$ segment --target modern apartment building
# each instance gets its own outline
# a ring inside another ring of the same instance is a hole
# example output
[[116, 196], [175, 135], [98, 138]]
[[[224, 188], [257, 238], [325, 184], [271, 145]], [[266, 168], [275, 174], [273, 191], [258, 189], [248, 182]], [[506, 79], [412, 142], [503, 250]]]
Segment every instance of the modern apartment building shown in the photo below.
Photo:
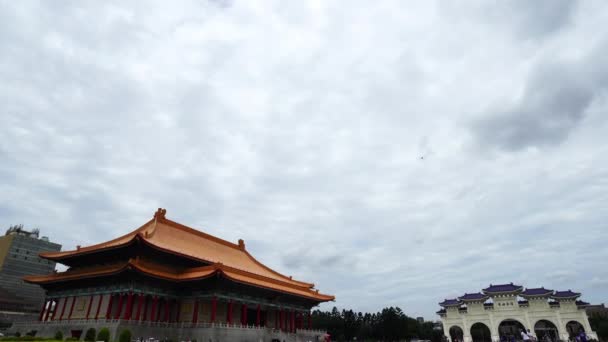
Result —
[[56, 264], [52, 261], [40, 258], [38, 254], [42, 252], [55, 251], [60, 251], [61, 245], [50, 242], [47, 237], [40, 237], [37, 229], [30, 231], [25, 230], [21, 224], [9, 228], [4, 236], [0, 236], [0, 328], [9, 324], [13, 321], [17, 321], [34, 316], [39, 312], [44, 300], [44, 290], [36, 285], [26, 283], [21, 279], [25, 276], [53, 272]]

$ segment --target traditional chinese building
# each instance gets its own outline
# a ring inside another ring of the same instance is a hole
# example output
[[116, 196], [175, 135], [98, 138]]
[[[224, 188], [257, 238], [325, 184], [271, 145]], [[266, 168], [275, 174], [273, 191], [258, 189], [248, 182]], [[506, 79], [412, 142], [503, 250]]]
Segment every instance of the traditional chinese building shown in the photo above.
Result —
[[583, 331], [589, 338], [597, 339], [597, 334], [591, 330], [585, 307], [589, 304], [578, 299], [582, 294], [570, 291], [555, 291], [543, 288], [528, 288], [510, 283], [511, 284], [492, 285], [477, 293], [466, 293], [460, 297], [452, 299], [446, 299], [438, 304], [444, 308], [437, 313], [442, 319], [444, 333], [450, 341], [471, 342], [488, 342], [522, 340], [521, 330], [529, 331], [541, 342], [556, 342], [560, 340], [568, 340]]
[[312, 330], [310, 310], [319, 303], [334, 300], [333, 296], [322, 294], [314, 288], [314, 284], [297, 280], [274, 271], [257, 260], [247, 251], [243, 239], [234, 244], [165, 218], [166, 210], [160, 208], [151, 220], [132, 232], [110, 241], [86, 247], [78, 246], [76, 250], [41, 254], [42, 258], [66, 265], [67, 271], [45, 275], [25, 277], [26, 282], [41, 285], [46, 291], [46, 301], [40, 313], [39, 322], [14, 326], [13, 330], [37, 330], [39, 335], [52, 335], [59, 329], [66, 336], [79, 336], [90, 327], [109, 327], [114, 337], [123, 329], [129, 329], [135, 336], [205, 341], [232, 340], [269, 341], [273, 339], [292, 341], [315, 339], [324, 333]]

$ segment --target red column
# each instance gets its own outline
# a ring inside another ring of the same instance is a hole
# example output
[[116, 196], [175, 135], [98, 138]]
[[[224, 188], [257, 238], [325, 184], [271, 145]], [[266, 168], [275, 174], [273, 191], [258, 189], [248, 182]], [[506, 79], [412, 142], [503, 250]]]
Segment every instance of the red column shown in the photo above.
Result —
[[133, 293], [130, 292], [127, 296], [127, 300], [125, 312], [123, 318], [123, 319], [130, 320], [132, 315], [133, 297]]
[[260, 304], [257, 305], [256, 320], [256, 326], [259, 327], [261, 322], [261, 309]]
[[68, 317], [68, 320], [71, 320], [71, 318], [73, 311], [74, 306], [76, 298], [76, 296], [73, 296]]
[[212, 300], [211, 316], [210, 319], [211, 323], [214, 323], [216, 318], [217, 304], [217, 298], [214, 296]]
[[[47, 321], [48, 321], [52, 320], [53, 308], [53, 304], [54, 300], [53, 299], [49, 299], [48, 302], [44, 320]], [[47, 301], [46, 299], [45, 302]]]
[[58, 308], [58, 300], [53, 299], [51, 303], [52, 305], [53, 303], [56, 305], [54, 305], [52, 310], [50, 319], [53, 320], [55, 320], [56, 312]]
[[180, 322], [181, 310], [181, 300], [176, 300], [176, 316], [175, 321], [179, 323]]
[[156, 316], [155, 322], [161, 322], [163, 314], [162, 307], [163, 302], [163, 298], [161, 297], [159, 297], [157, 301], [157, 304], [155, 312]]
[[87, 319], [88, 321], [90, 313], [94, 297], [94, 295], [91, 295], [90, 298], [89, 303], [86, 314], [85, 319]]
[[284, 322], [285, 321], [284, 318], [284, 312], [282, 308], [281, 307], [280, 312], [279, 329], [282, 330], [283, 330]]
[[158, 300], [158, 296], [154, 296], [153, 299], [151, 311], [150, 321], [154, 322], [156, 319], [156, 312]]
[[149, 301], [147, 300], [147, 296], [143, 295], [144, 300], [144, 308], [142, 314], [141, 318], [140, 316], [140, 321], [145, 321], [148, 317], [148, 311]]
[[165, 312], [163, 321], [166, 322], [170, 321], [169, 320], [170, 312], [170, 306], [171, 302], [169, 298], [166, 298], [165, 301]]
[[241, 325], [247, 325], [247, 305], [244, 303], [242, 303], [241, 308]]
[[62, 299], [64, 299], [61, 312], [59, 319], [60, 320], [64, 319], [63, 318], [64, 313], [67, 302], [67, 301], [69, 297], [65, 297]]
[[109, 299], [109, 301], [106, 312], [106, 319], [110, 319], [111, 318], [111, 314], [113, 303], [113, 299], [114, 295], [112, 294], [110, 294]]
[[232, 324], [232, 312], [233, 304], [231, 299], [228, 304], [227, 317], [227, 322], [228, 324]]
[[52, 303], [52, 301], [48, 300], [49, 301], [45, 300], [45, 308], [48, 301], [48, 307], [44, 316], [44, 321], [48, 321], [48, 319], [50, 314]]
[[199, 304], [198, 299], [195, 299], [193, 312], [192, 323], [197, 323], [198, 321], [198, 308]]
[[118, 305], [117, 309], [118, 309], [115, 315], [114, 314], [114, 319], [120, 319], [120, 316], [122, 312], [123, 303], [124, 299], [124, 294], [120, 293], [122, 294], [119, 294], [119, 298]]
[[39, 321], [43, 321], [43, 319], [45, 312], [46, 307], [48, 303], [48, 301], [45, 297], [44, 303], [41, 309], [39, 316]]
[[101, 294], [100, 293], [98, 303], [95, 316], [95, 319], [97, 319], [99, 318], [99, 314], [101, 306], [103, 299], [103, 295]]
[[290, 326], [291, 332], [295, 332], [295, 310], [293, 310], [291, 311], [291, 315]]
[[134, 318], [134, 319], [139, 321], [140, 320], [140, 316], [143, 303], [143, 301], [145, 298], [146, 297], [142, 294], [138, 294], [138, 304], [136, 314]]
[[312, 323], [311, 312], [309, 312], [308, 315], [308, 328], [309, 330], [312, 329]]
[[280, 322], [279, 315], [279, 311], [277, 310], [275, 310], [275, 329], [279, 329], [279, 320]]

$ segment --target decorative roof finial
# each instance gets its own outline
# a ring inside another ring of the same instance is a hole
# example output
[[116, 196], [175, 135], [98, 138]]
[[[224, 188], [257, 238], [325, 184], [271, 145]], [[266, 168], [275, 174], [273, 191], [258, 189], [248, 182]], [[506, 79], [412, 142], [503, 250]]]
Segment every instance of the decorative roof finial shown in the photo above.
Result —
[[239, 249], [244, 250], [245, 250], [245, 243], [243, 239], [239, 239], [238, 242]]
[[161, 208], [157, 208], [159, 209], [155, 212], [154, 217], [156, 219], [165, 219], [166, 211], [166, 209]]

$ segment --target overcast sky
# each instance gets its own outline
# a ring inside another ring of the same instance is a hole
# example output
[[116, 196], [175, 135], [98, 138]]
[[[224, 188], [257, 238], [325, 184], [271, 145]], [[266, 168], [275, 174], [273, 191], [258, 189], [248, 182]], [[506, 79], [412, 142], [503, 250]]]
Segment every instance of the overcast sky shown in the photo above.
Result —
[[439, 301], [501, 282], [581, 291], [586, 302], [608, 302], [608, 3], [602, 0], [578, 2], [567, 0], [535, 1], [217, 1], [0, 1], [0, 224], [34, 226], [67, 249], [108, 240], [133, 230], [151, 218], [157, 207], [166, 208], [168, 218], [234, 242], [243, 237], [249, 251], [264, 263], [285, 274], [315, 283], [322, 292], [336, 295], [336, 302], [322, 305], [368, 311], [399, 305], [409, 315], [435, 319]]

